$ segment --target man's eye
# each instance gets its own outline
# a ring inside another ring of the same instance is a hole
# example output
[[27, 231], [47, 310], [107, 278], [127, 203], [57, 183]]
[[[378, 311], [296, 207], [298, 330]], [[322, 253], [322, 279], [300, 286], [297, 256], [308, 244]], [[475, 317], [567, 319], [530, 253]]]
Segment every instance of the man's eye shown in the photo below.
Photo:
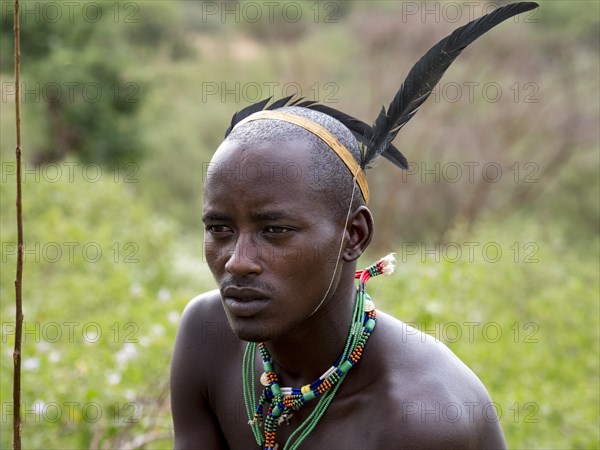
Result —
[[204, 228], [209, 232], [214, 233], [224, 233], [229, 232], [231, 231], [230, 227], [223, 225], [208, 225]]
[[265, 230], [266, 232], [272, 234], [283, 234], [288, 232], [291, 231], [289, 228], [276, 226], [266, 227]]

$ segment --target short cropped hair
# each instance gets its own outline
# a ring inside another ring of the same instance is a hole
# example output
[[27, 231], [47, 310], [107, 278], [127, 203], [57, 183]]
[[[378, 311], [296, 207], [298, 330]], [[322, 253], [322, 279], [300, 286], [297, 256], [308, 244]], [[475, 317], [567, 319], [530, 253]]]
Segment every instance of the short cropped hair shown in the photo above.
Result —
[[[226, 140], [248, 144], [267, 141], [272, 142], [290, 140], [299, 140], [307, 143], [307, 151], [311, 151], [313, 166], [313, 188], [323, 200], [326, 210], [330, 212], [336, 220], [345, 218], [348, 212], [365, 203], [359, 188], [350, 171], [336, 153], [323, 141], [319, 137], [295, 124], [272, 119], [251, 121], [234, 128]], [[360, 159], [359, 143], [348, 128], [336, 119], [318, 111], [300, 107], [291, 106], [277, 109], [277, 111], [285, 112], [311, 120], [329, 131], [345, 146], [358, 163]]]

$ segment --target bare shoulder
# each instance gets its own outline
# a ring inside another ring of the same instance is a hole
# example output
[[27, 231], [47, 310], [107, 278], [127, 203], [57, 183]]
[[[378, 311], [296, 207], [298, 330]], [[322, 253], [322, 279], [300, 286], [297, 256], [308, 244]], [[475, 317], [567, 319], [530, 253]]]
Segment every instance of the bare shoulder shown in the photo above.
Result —
[[181, 326], [187, 325], [187, 322], [191, 321], [195, 323], [198, 321], [205, 322], [214, 321], [218, 316], [222, 316], [223, 320], [225, 318], [220, 301], [219, 291], [215, 289], [198, 295], [189, 301], [183, 312], [182, 321]]
[[384, 313], [379, 313], [377, 329], [373, 336], [378, 355], [382, 355], [380, 373], [384, 373], [382, 386], [391, 393], [390, 413], [399, 426], [394, 428], [401, 438], [414, 442], [413, 448], [505, 448], [506, 445], [492, 401], [482, 382], [446, 345], [432, 337]]
[[194, 376], [199, 376], [198, 371], [206, 367], [206, 364], [194, 365], [193, 361], [206, 361], [205, 356], [212, 360], [219, 350], [232, 350], [226, 347], [238, 346], [239, 342], [232, 333], [223, 310], [218, 289], [198, 295], [192, 299], [184, 309], [178, 330], [176, 344], [173, 358], [184, 358], [188, 363], [184, 364], [187, 370], [193, 369]]
[[221, 370], [228, 370], [227, 363], [220, 355], [228, 355], [228, 349], [235, 348], [235, 340], [228, 338], [229, 327], [221, 305], [219, 291], [212, 291], [200, 295], [191, 300], [184, 310], [179, 327], [171, 363], [171, 405], [174, 427], [174, 448], [179, 449], [208, 448], [224, 448], [225, 440], [212, 406], [215, 384], [221, 377]]

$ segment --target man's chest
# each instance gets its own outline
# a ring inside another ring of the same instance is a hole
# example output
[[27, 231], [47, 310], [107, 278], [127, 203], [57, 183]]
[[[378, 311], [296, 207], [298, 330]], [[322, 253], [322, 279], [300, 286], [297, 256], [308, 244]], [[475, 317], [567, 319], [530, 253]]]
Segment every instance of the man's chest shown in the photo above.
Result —
[[[301, 439], [301, 448], [336, 450], [341, 449], [348, 450], [353, 449], [380, 448], [376, 443], [383, 442], [385, 435], [383, 430], [391, 425], [382, 422], [373, 402], [368, 401], [367, 396], [361, 393], [354, 396], [340, 395], [341, 391], [325, 409], [323, 402], [318, 406], [319, 398], [304, 406], [292, 416], [288, 423], [283, 423], [277, 427], [275, 441], [282, 450], [287, 442], [291, 443]], [[248, 421], [247, 408], [253, 411], [262, 390], [260, 385], [256, 385], [256, 399], [249, 396], [244, 399], [240, 376], [236, 384], [229, 382], [229, 389], [219, 389], [212, 406], [224, 436], [230, 449], [248, 449], [259, 448]], [[265, 433], [262, 426], [261, 433]]]

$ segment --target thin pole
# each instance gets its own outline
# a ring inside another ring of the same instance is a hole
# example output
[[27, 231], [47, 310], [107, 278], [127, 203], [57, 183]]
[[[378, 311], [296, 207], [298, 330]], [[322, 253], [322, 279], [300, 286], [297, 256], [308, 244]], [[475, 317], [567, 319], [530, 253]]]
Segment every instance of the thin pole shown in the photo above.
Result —
[[19, 0], [14, 0], [14, 43], [15, 89], [16, 145], [16, 207], [18, 251], [17, 256], [15, 286], [16, 320], [15, 339], [13, 357], [14, 366], [13, 385], [13, 450], [21, 450], [21, 352], [23, 315], [22, 310], [22, 285], [23, 263], [23, 240], [21, 174], [21, 137], [20, 114], [20, 35]]

